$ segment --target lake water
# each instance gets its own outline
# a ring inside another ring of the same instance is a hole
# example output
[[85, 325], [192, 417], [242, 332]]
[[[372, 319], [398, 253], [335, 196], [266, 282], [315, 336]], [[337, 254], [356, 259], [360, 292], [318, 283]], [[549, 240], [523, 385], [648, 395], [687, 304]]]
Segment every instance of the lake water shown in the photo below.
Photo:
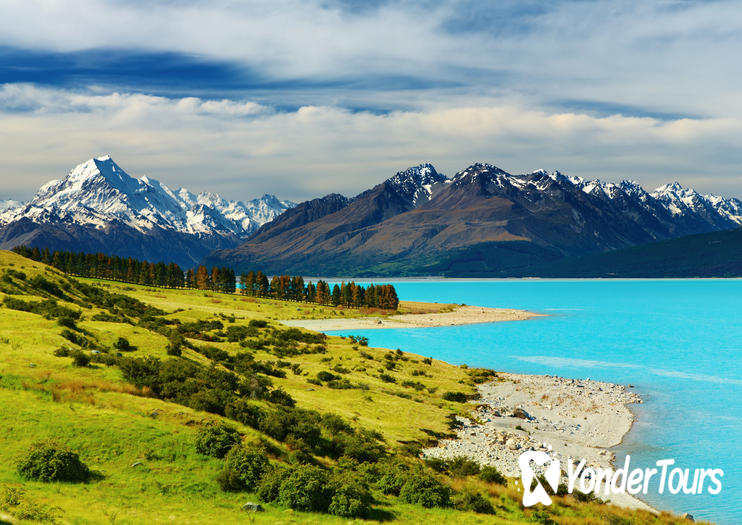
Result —
[[393, 282], [401, 299], [527, 309], [550, 315], [534, 320], [440, 328], [361, 330], [338, 333], [368, 336], [371, 346], [397, 348], [454, 363], [524, 373], [549, 374], [633, 384], [646, 403], [633, 406], [638, 420], [622, 445], [616, 449], [620, 465], [624, 454], [631, 453], [633, 466], [652, 467], [658, 459], [674, 458], [681, 468], [724, 468], [723, 489], [719, 496], [651, 493], [644, 498], [652, 505], [724, 524], [742, 524], [742, 458], [739, 444], [742, 440], [742, 280], [448, 280]]

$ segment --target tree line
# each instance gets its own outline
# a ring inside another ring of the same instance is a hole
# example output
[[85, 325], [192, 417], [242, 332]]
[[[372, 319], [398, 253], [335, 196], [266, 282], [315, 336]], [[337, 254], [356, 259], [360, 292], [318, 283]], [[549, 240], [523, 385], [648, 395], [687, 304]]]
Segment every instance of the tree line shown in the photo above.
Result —
[[316, 285], [310, 281], [306, 283], [301, 276], [276, 275], [269, 281], [267, 276], [261, 271], [251, 271], [240, 276], [241, 291], [244, 295], [260, 297], [270, 297], [278, 299], [337, 306], [378, 308], [394, 310], [398, 308], [399, 300], [394, 285], [378, 285], [370, 284], [365, 287], [352, 282], [336, 284], [332, 287], [324, 280], [317, 281]]
[[[128, 257], [111, 256], [101, 253], [90, 253], [43, 249], [18, 246], [12, 250], [25, 257], [50, 265], [67, 274], [82, 277], [106, 279], [135, 284], [175, 288], [188, 288], [233, 293], [238, 289], [235, 271], [227, 267], [216, 267], [208, 268], [202, 265], [184, 271], [177, 263], [150, 262]], [[394, 285], [359, 285], [353, 282], [342, 282], [331, 287], [325, 280], [305, 282], [302, 276], [275, 275], [270, 279], [261, 271], [251, 271], [241, 275], [239, 288], [242, 295], [336, 306], [377, 308], [393, 310], [397, 309], [399, 301]]]

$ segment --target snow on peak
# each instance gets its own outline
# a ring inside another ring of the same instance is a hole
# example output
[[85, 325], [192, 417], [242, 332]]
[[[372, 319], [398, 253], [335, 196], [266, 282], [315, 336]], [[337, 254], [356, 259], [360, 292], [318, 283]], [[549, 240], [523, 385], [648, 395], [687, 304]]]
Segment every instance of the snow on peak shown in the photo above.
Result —
[[415, 206], [421, 201], [427, 201], [431, 199], [434, 189], [438, 185], [447, 181], [447, 177], [437, 172], [433, 165], [429, 163], [424, 163], [399, 172], [385, 182], [391, 184], [401, 194]]
[[72, 169], [64, 179], [52, 181], [41, 187], [32, 201], [24, 206], [3, 212], [0, 216], [0, 223], [6, 223], [26, 217], [37, 222], [60, 219], [75, 223], [103, 227], [111, 221], [121, 221], [143, 232], [159, 227], [184, 233], [226, 235], [244, 237], [295, 204], [288, 201], [280, 201], [273, 196], [264, 205], [262, 199], [256, 199], [248, 205], [240, 202], [228, 201], [213, 193], [203, 193], [195, 195], [183, 188], [174, 193], [164, 184], [145, 175], [138, 179], [128, 175], [109, 155], [92, 158]]

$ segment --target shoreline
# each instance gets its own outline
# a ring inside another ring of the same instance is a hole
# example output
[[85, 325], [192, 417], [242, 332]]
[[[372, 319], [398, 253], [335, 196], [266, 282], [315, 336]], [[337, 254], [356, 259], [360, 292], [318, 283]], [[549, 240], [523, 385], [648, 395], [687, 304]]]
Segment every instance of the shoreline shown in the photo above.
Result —
[[[633, 427], [636, 417], [630, 405], [643, 403], [640, 396], [625, 385], [598, 381], [564, 378], [558, 376], [497, 372], [498, 380], [476, 386], [481, 398], [469, 402], [476, 405], [472, 412], [473, 418], [456, 417], [462, 425], [456, 432], [456, 439], [441, 439], [437, 445], [423, 450], [421, 457], [447, 459], [463, 455], [481, 464], [494, 466], [505, 476], [520, 479], [519, 456], [524, 450], [542, 450], [559, 459], [563, 467], [563, 481], [566, 482], [566, 462], [571, 458], [586, 459], [585, 467], [615, 469], [616, 454], [610, 450], [620, 445]], [[280, 320], [282, 324], [321, 332], [330, 331], [457, 326], [485, 323], [528, 320], [549, 315], [525, 310], [458, 305], [450, 305], [452, 310], [355, 318], [290, 320]], [[599, 495], [600, 499], [623, 508], [644, 510], [655, 513], [661, 512], [638, 497], [627, 494]], [[516, 416], [516, 408], [525, 411]]]
[[[496, 381], [477, 386], [481, 398], [471, 402], [477, 405], [470, 418], [458, 417], [463, 426], [456, 431], [456, 438], [440, 440], [436, 446], [422, 450], [424, 457], [447, 459], [463, 455], [482, 465], [493, 465], [505, 476], [519, 478], [518, 458], [524, 450], [542, 450], [559, 459], [565, 475], [566, 463], [570, 458], [585, 458], [587, 467], [614, 469], [615, 455], [610, 449], [620, 444], [631, 429], [636, 417], [629, 407], [633, 404], [642, 403], [641, 397], [623, 385], [589, 380], [568, 379], [550, 375], [530, 375], [498, 372]], [[658, 512], [645, 502], [628, 494], [619, 494], [601, 498], [621, 507]]]
[[422, 313], [412, 313], [396, 314], [384, 317], [380, 316], [334, 319], [308, 319], [280, 320], [279, 322], [289, 326], [298, 327], [321, 332], [329, 331], [404, 328], [419, 328], [453, 326], [499, 322], [528, 320], [546, 315], [523, 310], [462, 305], [454, 307], [452, 311]]

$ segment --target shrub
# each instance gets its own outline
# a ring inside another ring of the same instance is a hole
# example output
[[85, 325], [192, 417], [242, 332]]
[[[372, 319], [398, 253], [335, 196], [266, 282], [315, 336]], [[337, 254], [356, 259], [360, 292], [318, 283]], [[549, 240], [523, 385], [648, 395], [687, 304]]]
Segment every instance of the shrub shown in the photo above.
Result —
[[76, 320], [71, 317], [67, 316], [63, 316], [58, 319], [57, 322], [59, 325], [73, 330], [77, 330], [78, 328], [76, 324]]
[[7, 486], [4, 490], [0, 499], [0, 508], [5, 508], [13, 506], [17, 506], [23, 501], [25, 494], [25, 490], [21, 487], [15, 487]]
[[479, 464], [463, 456], [457, 456], [446, 462], [446, 469], [451, 475], [460, 477], [476, 475], [480, 473], [480, 469]]
[[256, 429], [259, 427], [260, 421], [263, 416], [263, 410], [258, 406], [241, 399], [236, 399], [226, 406], [225, 411], [225, 415], [229, 418]]
[[14, 510], [14, 516], [20, 520], [38, 522], [47, 522], [56, 523], [56, 514], [54, 510], [42, 505], [29, 501], [24, 501]]
[[69, 354], [73, 359], [73, 366], [78, 367], [87, 367], [90, 363], [90, 356], [82, 351], [77, 350], [73, 351]]
[[467, 402], [467, 397], [465, 393], [461, 392], [444, 392], [442, 396], [444, 400], [449, 401], [463, 403]]
[[277, 500], [279, 504], [283, 505], [295, 510], [321, 512], [326, 512], [331, 502], [332, 492], [328, 484], [328, 476], [327, 472], [317, 467], [309, 465], [303, 465], [293, 470], [281, 483]]
[[335, 476], [331, 483], [331, 488], [333, 492], [328, 509], [329, 514], [350, 518], [360, 518], [366, 516], [371, 507], [372, 498], [367, 485], [358, 476], [348, 472]]
[[220, 415], [224, 415], [225, 404], [220, 391], [213, 389], [206, 388], [198, 391], [192, 394], [189, 399], [187, 405], [194, 409]]
[[432, 365], [432, 359], [430, 358], [424, 358], [422, 361], [422, 363], [428, 365]]
[[129, 352], [135, 350], [135, 346], [134, 348], [127, 339], [123, 337], [120, 337], [114, 342], [113, 347], [114, 349], [121, 352]]
[[317, 380], [322, 381], [332, 381], [338, 379], [338, 376], [335, 375], [328, 371], [324, 371], [317, 372]]
[[403, 463], [390, 462], [380, 465], [379, 472], [375, 485], [384, 495], [393, 495], [398, 496], [407, 479], [411, 474], [409, 467]]
[[267, 400], [272, 403], [277, 404], [288, 407], [294, 407], [295, 403], [294, 399], [286, 392], [282, 389], [279, 388], [271, 391], [267, 396]]
[[58, 357], [67, 357], [71, 355], [71, 351], [69, 348], [65, 347], [61, 347], [56, 350], [55, 349], [54, 355]]
[[34, 444], [26, 455], [18, 464], [18, 474], [25, 479], [46, 482], [64, 481], [71, 482], [83, 482], [90, 479], [91, 473], [87, 466], [83, 464], [78, 455], [67, 448], [52, 441], [48, 441]]
[[176, 334], [172, 337], [171, 337], [168, 345], [166, 349], [167, 355], [178, 357], [182, 355], [182, 348], [184, 341], [183, 335]]
[[222, 489], [226, 491], [253, 491], [258, 485], [264, 475], [268, 472], [269, 466], [269, 462], [264, 450], [253, 446], [234, 446], [227, 455], [224, 468], [218, 477], [218, 482]]
[[480, 493], [469, 489], [465, 489], [454, 497], [454, 506], [458, 509], [464, 511], [470, 511], [482, 514], [494, 514], [495, 511], [491, 501]]
[[241, 437], [238, 431], [233, 427], [223, 424], [214, 424], [202, 428], [197, 435], [195, 445], [198, 452], [202, 454], [218, 458], [223, 458], [229, 451], [233, 447], [241, 442]]
[[435, 478], [429, 475], [421, 473], [416, 473], [409, 476], [401, 488], [399, 496], [401, 500], [408, 503], [419, 504], [426, 508], [437, 507], [446, 507], [450, 505], [450, 500], [451, 492], [450, 488], [440, 482]]
[[279, 466], [272, 467], [265, 473], [258, 486], [257, 493], [260, 500], [270, 503], [278, 500], [280, 487], [283, 481], [291, 474], [291, 470], [285, 467]]
[[396, 383], [396, 379], [392, 376], [388, 374], [384, 373], [383, 373], [378, 377], [383, 381], [389, 383]]
[[498, 469], [492, 466], [483, 466], [480, 470], [479, 477], [484, 481], [497, 484], [503, 485], [507, 484], [507, 480], [498, 470]]
[[342, 434], [336, 437], [335, 441], [337, 445], [342, 450], [342, 454], [359, 462], [378, 462], [385, 454], [385, 450], [382, 444], [375, 441], [373, 437], [361, 432], [357, 434]]

